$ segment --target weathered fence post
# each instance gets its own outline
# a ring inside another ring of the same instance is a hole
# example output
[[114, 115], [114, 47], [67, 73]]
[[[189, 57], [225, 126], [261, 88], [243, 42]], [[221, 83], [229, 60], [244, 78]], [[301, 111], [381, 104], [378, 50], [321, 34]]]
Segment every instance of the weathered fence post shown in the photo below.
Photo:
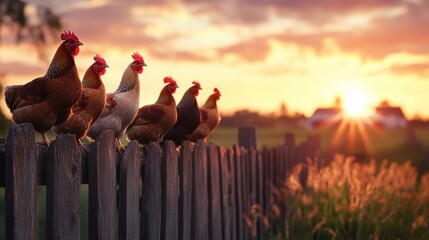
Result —
[[255, 126], [251, 126], [249, 127], [239, 127], [238, 130], [238, 145], [243, 147], [248, 148], [254, 147], [257, 151], [259, 149], [259, 145], [258, 138], [257, 129]]
[[222, 219], [221, 198], [220, 179], [219, 158], [217, 149], [214, 143], [209, 143], [207, 148], [208, 164], [208, 177], [209, 207], [209, 232], [210, 238], [215, 240], [222, 239]]
[[37, 167], [36, 151], [34, 139], [34, 131], [31, 124], [22, 124], [20, 125], [13, 125], [9, 130], [7, 145], [5, 156], [5, 166], [6, 176], [5, 180], [6, 206], [6, 235], [5, 239], [37, 239], [37, 175], [36, 171]]
[[222, 220], [223, 225], [222, 232], [222, 239], [226, 240], [230, 240], [231, 238], [232, 219], [231, 214], [231, 195], [230, 197], [231, 191], [231, 179], [228, 168], [228, 161], [224, 147], [218, 147], [219, 161], [220, 168], [221, 190], [221, 198]]
[[228, 170], [230, 177], [230, 199], [229, 203], [230, 207], [231, 225], [231, 232], [230, 239], [234, 240], [238, 239], [238, 222], [237, 218], [238, 218], [237, 212], [238, 214], [237, 205], [237, 187], [236, 167], [234, 155], [234, 149], [228, 148], [226, 154], [227, 158]]
[[194, 146], [193, 157], [193, 187], [192, 204], [193, 208], [192, 215], [192, 223], [193, 227], [192, 234], [192, 239], [197, 240], [205, 240], [209, 239], [208, 212], [208, 197], [207, 160], [207, 155], [206, 151], [205, 144], [202, 140], [198, 140]]
[[179, 222], [178, 209], [179, 206], [178, 201], [178, 191], [179, 183], [178, 185], [179, 178], [178, 173], [178, 154], [174, 142], [170, 141], [166, 141], [164, 144], [162, 160], [162, 204], [162, 214], [161, 239], [167, 240], [174, 239], [178, 239], [178, 220]]
[[77, 149], [76, 141], [74, 135], [66, 134], [68, 135], [58, 135], [55, 141], [52, 142], [49, 150], [49, 156], [47, 166], [47, 184], [46, 188], [47, 192], [46, 234], [46, 239], [80, 239], [80, 208], [81, 162]]
[[111, 130], [104, 130], [97, 139], [90, 153], [89, 164], [89, 232], [89, 239], [98, 239], [102, 240], [115, 239], [116, 237], [117, 189], [116, 162], [116, 147], [114, 132]]
[[145, 169], [143, 181], [143, 187], [141, 207], [141, 218], [142, 216], [141, 225], [141, 234], [140, 239], [144, 240], [145, 239], [156, 240], [160, 239], [161, 235], [161, 205], [162, 201], [161, 184], [161, 155], [159, 143], [151, 142], [148, 146], [147, 154], [145, 160]]
[[138, 210], [140, 206], [140, 157], [141, 155], [137, 141], [132, 141], [127, 146], [120, 162], [119, 197], [119, 239], [138, 239], [139, 235], [139, 231], [140, 221], [139, 217], [140, 215]]
[[234, 167], [234, 171], [235, 197], [235, 212], [236, 210], [235, 217], [236, 217], [235, 221], [235, 226], [233, 226], [237, 228], [237, 234], [236, 238], [240, 240], [245, 238], [244, 237], [244, 228], [243, 205], [243, 197], [242, 193], [243, 191], [242, 170], [241, 165], [242, 167], [241, 160], [241, 149], [239, 146], [235, 145], [233, 148], [234, 152], [233, 163]]
[[184, 141], [181, 146], [180, 152], [179, 163], [180, 186], [179, 207], [179, 240], [187, 240], [191, 239], [191, 235], [192, 227], [190, 223], [192, 218], [192, 196], [193, 188], [192, 190], [193, 174], [193, 170], [192, 155], [193, 147], [189, 141]]

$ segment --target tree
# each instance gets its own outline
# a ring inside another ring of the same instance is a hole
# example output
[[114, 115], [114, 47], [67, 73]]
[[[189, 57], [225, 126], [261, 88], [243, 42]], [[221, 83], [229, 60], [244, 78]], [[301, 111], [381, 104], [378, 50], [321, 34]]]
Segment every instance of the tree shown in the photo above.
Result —
[[0, 40], [4, 38], [4, 29], [7, 29], [6, 33], [11, 31], [14, 35], [16, 43], [20, 43], [24, 41], [28, 41], [32, 43], [41, 58], [45, 58], [44, 49], [50, 40], [57, 36], [62, 27], [62, 24], [59, 17], [52, 12], [50, 8], [32, 5], [21, 0], [0, 0]]
[[280, 116], [288, 116], [288, 110], [286, 105], [283, 101], [280, 106]]

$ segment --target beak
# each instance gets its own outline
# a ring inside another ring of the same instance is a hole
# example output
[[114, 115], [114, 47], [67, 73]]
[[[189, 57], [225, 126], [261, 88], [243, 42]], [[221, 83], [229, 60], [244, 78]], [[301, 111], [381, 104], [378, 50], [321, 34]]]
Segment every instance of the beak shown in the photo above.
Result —
[[148, 66], [144, 63], [143, 62], [143, 66], [147, 67]]
[[78, 42], [77, 44], [78, 46], [82, 46], [84, 44], [82, 42]]
[[109, 65], [105, 64], [105, 68], [109, 68]]

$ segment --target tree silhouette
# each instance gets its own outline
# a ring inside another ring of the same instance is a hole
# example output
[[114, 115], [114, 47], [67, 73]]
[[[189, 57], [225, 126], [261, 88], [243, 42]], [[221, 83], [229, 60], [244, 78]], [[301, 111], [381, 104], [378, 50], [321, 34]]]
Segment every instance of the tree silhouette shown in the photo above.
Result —
[[36, 49], [39, 57], [44, 58], [44, 47], [48, 44], [49, 40], [57, 37], [60, 30], [61, 30], [62, 26], [59, 16], [55, 15], [50, 8], [33, 5], [19, 0], [0, 0], [0, 42], [5, 33], [13, 32], [16, 43], [20, 43], [26, 41], [30, 42]]
[[[40, 58], [45, 60], [45, 47], [49, 44], [49, 40], [57, 37], [62, 26], [59, 16], [55, 15], [49, 8], [37, 6], [18, 0], [0, 0], [0, 46], [6, 34], [13, 34], [15, 42], [18, 44], [22, 42], [29, 42], [34, 46]], [[11, 121], [5, 117], [2, 111], [0, 111], [0, 136], [4, 136], [11, 123]], [[0, 72], [0, 99], [4, 102], [4, 84], [5, 72]]]

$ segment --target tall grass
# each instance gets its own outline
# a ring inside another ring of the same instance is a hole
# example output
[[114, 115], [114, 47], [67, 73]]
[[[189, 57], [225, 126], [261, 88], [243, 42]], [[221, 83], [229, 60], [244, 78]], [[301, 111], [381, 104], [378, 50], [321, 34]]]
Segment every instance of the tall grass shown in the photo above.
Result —
[[[263, 217], [268, 237], [276, 239], [429, 239], [429, 172], [419, 178], [416, 170], [409, 161], [401, 164], [385, 161], [378, 164], [373, 160], [368, 163], [358, 163], [354, 158], [338, 155], [327, 166], [319, 167], [316, 161], [309, 161], [305, 164], [300, 164], [295, 167], [281, 187], [275, 188], [271, 201]], [[256, 222], [248, 221], [250, 226]]]

